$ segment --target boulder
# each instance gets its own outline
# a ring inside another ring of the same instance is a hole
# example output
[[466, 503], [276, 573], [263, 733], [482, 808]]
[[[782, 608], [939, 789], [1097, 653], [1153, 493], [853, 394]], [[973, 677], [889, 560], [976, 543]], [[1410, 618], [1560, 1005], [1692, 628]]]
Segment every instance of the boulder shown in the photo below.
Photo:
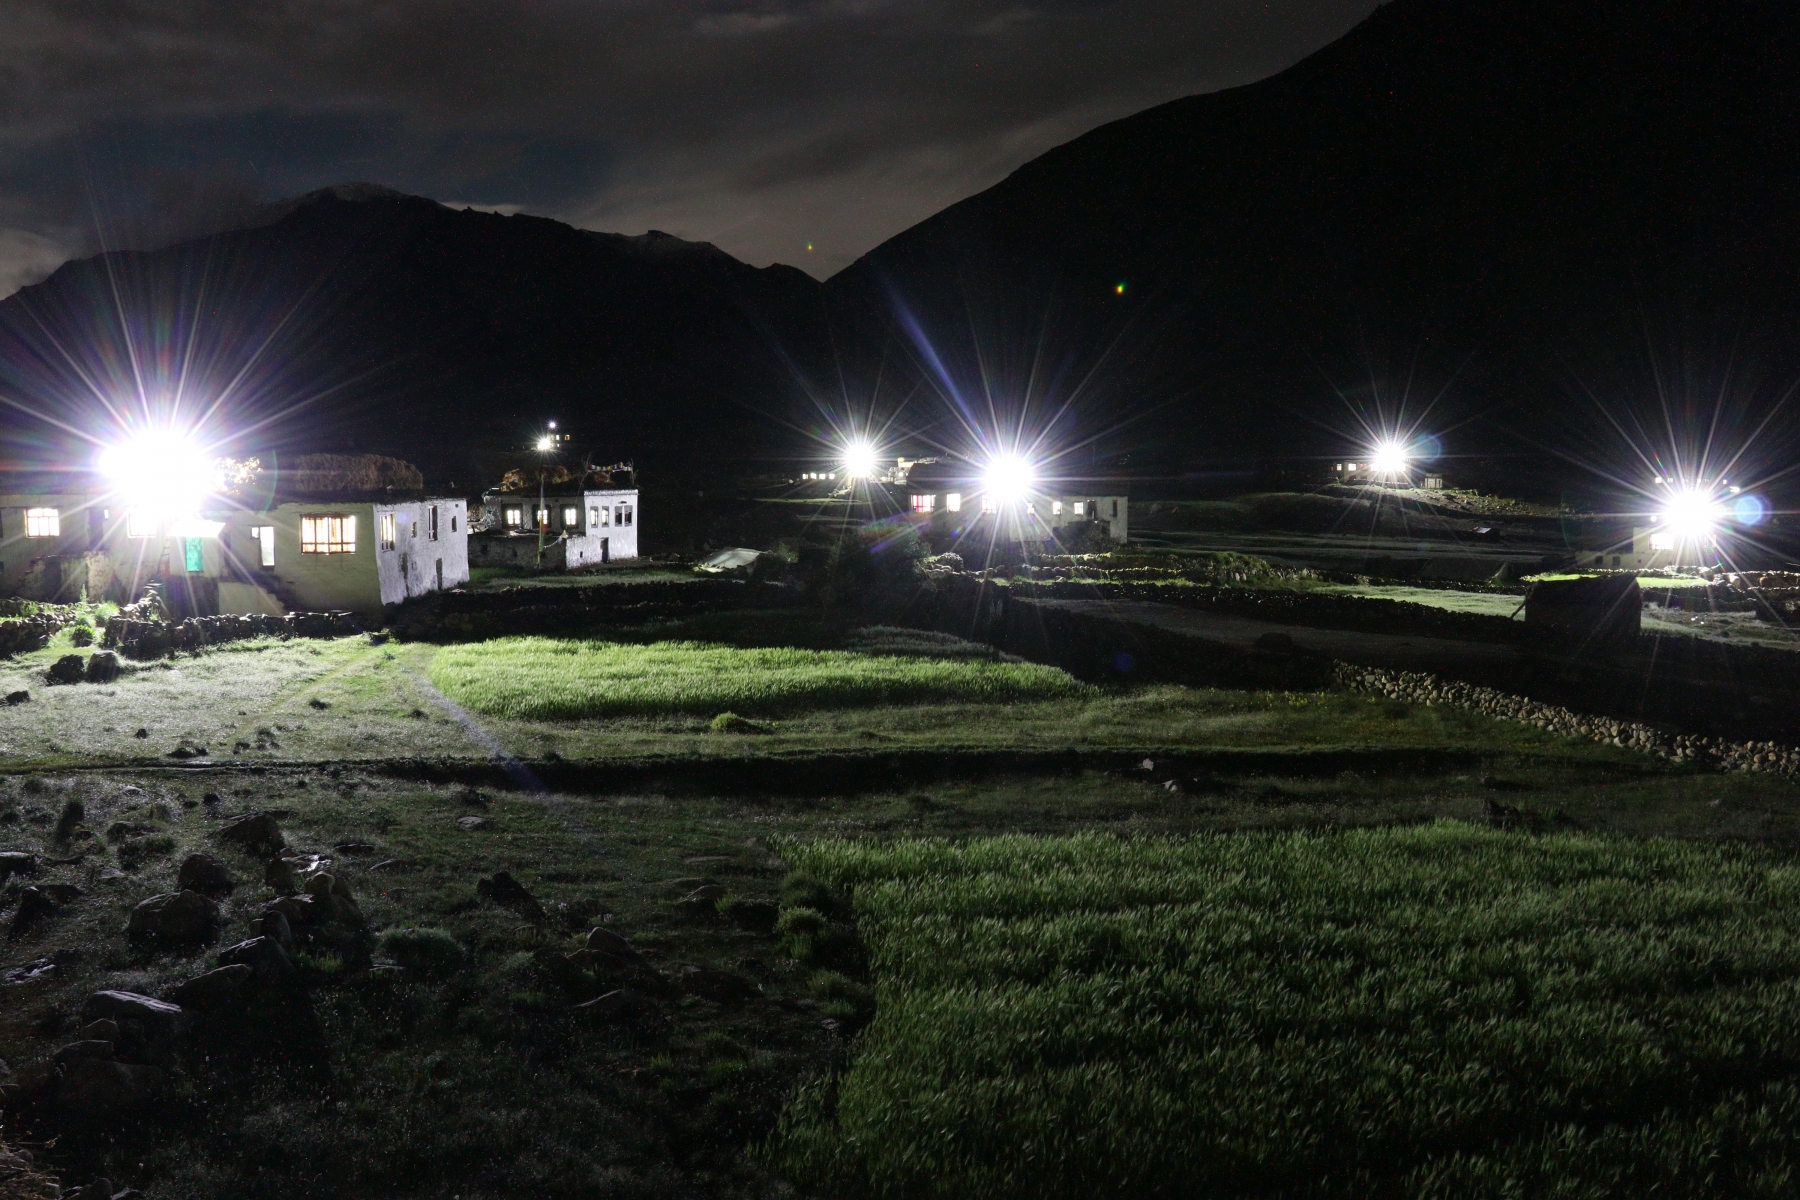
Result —
[[586, 940], [587, 949], [604, 953], [632, 961], [642, 961], [639, 953], [629, 940], [614, 931], [601, 927], [595, 927], [589, 933]]
[[273, 890], [283, 895], [291, 895], [300, 890], [298, 874], [294, 865], [290, 860], [277, 857], [269, 860], [265, 866], [264, 883]]
[[84, 675], [89, 683], [107, 683], [116, 681], [120, 673], [120, 662], [115, 652], [104, 650], [93, 652], [87, 661]]
[[549, 918], [539, 902], [506, 871], [498, 871], [490, 878], [480, 879], [477, 884], [477, 894], [482, 898], [514, 911], [534, 924], [544, 924]]
[[220, 919], [218, 907], [212, 900], [192, 890], [150, 897], [133, 908], [127, 931], [127, 936], [136, 939], [151, 939], [168, 944], [192, 944], [208, 940], [214, 935]]
[[250, 928], [253, 936], [267, 937], [284, 947], [291, 944], [293, 937], [292, 930], [285, 915], [281, 911], [265, 910], [262, 915], [251, 922]]
[[8, 1106], [38, 1099], [49, 1093], [57, 1081], [59, 1073], [57, 1066], [51, 1059], [45, 1059], [25, 1065], [9, 1075], [0, 1078], [0, 1103]]
[[25, 703], [30, 701], [30, 692], [27, 690], [16, 690], [6, 694], [5, 703], [10, 706], [14, 706]]
[[187, 1015], [179, 1005], [140, 994], [113, 990], [94, 992], [84, 1003], [80, 1014], [84, 1022], [114, 1021], [126, 1032], [134, 1024], [146, 1040], [161, 1042], [172, 1040], [184, 1032], [187, 1024]]
[[84, 677], [86, 664], [80, 655], [72, 654], [60, 657], [47, 671], [47, 681], [54, 684], [72, 684], [81, 682]]
[[477, 831], [490, 831], [496, 828], [495, 822], [489, 818], [481, 816], [470, 815], [458, 818], [456, 822], [461, 829], [472, 832]]
[[155, 1066], [124, 1063], [93, 1058], [82, 1058], [67, 1063], [56, 1091], [57, 1106], [67, 1114], [99, 1120], [146, 1107], [157, 1098], [168, 1077], [167, 1072]]
[[240, 942], [218, 953], [214, 960], [226, 969], [248, 968], [260, 979], [279, 979], [292, 975], [294, 966], [279, 942], [270, 936], [263, 935]]
[[61, 1064], [77, 1058], [111, 1058], [115, 1052], [115, 1041], [100, 1039], [77, 1040], [57, 1050], [53, 1056], [53, 1061]]
[[240, 963], [234, 963], [189, 979], [169, 990], [165, 998], [187, 1010], [210, 1012], [228, 1007], [239, 997], [244, 986], [255, 973], [251, 966]]
[[9, 877], [16, 874], [28, 877], [36, 877], [40, 870], [40, 860], [36, 854], [28, 852], [7, 851], [0, 853], [0, 886], [4, 885]]
[[121, 1033], [119, 1025], [115, 1020], [103, 1018], [89, 1022], [77, 1031], [76, 1037], [80, 1040], [100, 1040], [116, 1042], [120, 1039]]
[[353, 900], [354, 898], [346, 879], [332, 872], [318, 871], [306, 878], [302, 889], [316, 898], [335, 896]]
[[61, 908], [48, 890], [38, 885], [28, 885], [21, 890], [14, 916], [9, 929], [9, 939], [16, 939], [27, 933], [45, 918], [55, 915]]
[[221, 840], [238, 846], [259, 857], [271, 857], [285, 847], [285, 840], [275, 817], [268, 813], [256, 813], [239, 818], [219, 830], [217, 835]]
[[178, 873], [178, 887], [183, 890], [189, 890], [208, 896], [216, 896], [228, 894], [234, 889], [235, 882], [223, 864], [209, 855], [197, 853], [189, 856], [183, 861]]

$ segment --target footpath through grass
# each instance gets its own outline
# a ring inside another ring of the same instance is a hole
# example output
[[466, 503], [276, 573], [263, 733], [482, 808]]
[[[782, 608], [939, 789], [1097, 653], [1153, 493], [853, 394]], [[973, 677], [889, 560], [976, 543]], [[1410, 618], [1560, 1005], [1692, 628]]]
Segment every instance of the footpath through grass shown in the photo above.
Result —
[[440, 649], [431, 665], [431, 680], [458, 704], [488, 715], [541, 720], [660, 714], [779, 713], [801, 709], [967, 701], [994, 703], [1083, 695], [1093, 690], [1056, 668], [1027, 663], [893, 656], [780, 647], [747, 648], [682, 641], [635, 644], [522, 637]]
[[1768, 849], [1568, 835], [1533, 837], [1444, 823], [1415, 828], [1156, 839], [999, 837], [965, 843], [820, 841], [785, 846], [790, 861], [851, 892], [877, 989], [879, 1011], [846, 1075], [795, 1102], [770, 1153], [802, 1185], [887, 1197], [1308, 1196], [1790, 1195], [1800, 1179], [1800, 866]]

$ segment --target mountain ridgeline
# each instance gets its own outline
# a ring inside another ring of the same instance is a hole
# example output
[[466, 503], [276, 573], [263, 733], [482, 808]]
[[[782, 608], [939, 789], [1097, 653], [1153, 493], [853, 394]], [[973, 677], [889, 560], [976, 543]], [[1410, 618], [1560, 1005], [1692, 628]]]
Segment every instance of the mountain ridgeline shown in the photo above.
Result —
[[633, 237], [582, 231], [551, 220], [450, 209], [432, 201], [359, 185], [325, 190], [273, 211], [267, 223], [145, 253], [119, 253], [67, 264], [45, 281], [0, 303], [0, 370], [11, 395], [83, 428], [106, 427], [105, 401], [128, 411], [140, 387], [153, 396], [181, 395], [190, 414], [218, 402], [224, 429], [242, 431], [241, 450], [369, 450], [415, 461], [438, 483], [498, 478], [497, 463], [526, 444], [544, 419], [560, 418], [604, 462], [630, 458], [665, 476], [757, 459], [778, 449], [826, 344], [817, 282], [792, 267], [753, 268], [712, 247], [656, 233]]
[[[1735, 450], [1800, 374], [1800, 7], [1789, 0], [1393, 0], [1340, 40], [1267, 81], [1176, 101], [1094, 130], [888, 241], [822, 286], [791, 267], [752, 268], [705, 244], [584, 232], [544, 219], [463, 211], [365, 186], [329, 190], [269, 210], [261, 225], [167, 248], [75, 262], [0, 304], [0, 384], [18, 402], [84, 428], [110, 402], [185, 384], [188, 402], [217, 403], [248, 445], [385, 452], [418, 461], [435, 480], [484, 471], [470, 453], [516, 446], [535, 419], [560, 415], [599, 453], [693, 480], [819, 452], [826, 412], [885, 421], [962, 449], [971, 423], [985, 436], [1048, 431], [1047, 445], [1145, 453], [1179, 472], [1201, 463], [1344, 452], [1373, 429], [1416, 422], [1455, 455], [1550, 447], [1599, 471], [1637, 469], [1626, 443], [1665, 457], [1710, 436]], [[1774, 420], [1755, 441], [1740, 474], [1791, 458], [1800, 421]]]

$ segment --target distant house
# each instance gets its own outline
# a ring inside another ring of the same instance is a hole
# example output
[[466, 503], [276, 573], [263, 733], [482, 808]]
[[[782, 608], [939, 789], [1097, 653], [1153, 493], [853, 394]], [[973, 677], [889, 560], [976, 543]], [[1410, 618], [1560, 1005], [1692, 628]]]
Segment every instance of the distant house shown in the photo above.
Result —
[[191, 517], [169, 520], [106, 505], [103, 497], [70, 493], [0, 495], [0, 591], [38, 599], [68, 601], [79, 598], [133, 600], [154, 580], [177, 615], [342, 610], [358, 612], [378, 623], [385, 607], [427, 592], [455, 587], [469, 580], [467, 501], [450, 497], [376, 499], [346, 491], [336, 496], [274, 497], [265, 505], [219, 500]]
[[1054, 536], [1064, 541], [1083, 529], [1092, 529], [1117, 542], [1126, 542], [1129, 535], [1129, 496], [1096, 488], [1079, 488], [1075, 483], [1046, 482], [1022, 498], [1001, 500], [985, 491], [979, 477], [954, 466], [928, 460], [913, 467], [895, 488], [910, 512], [935, 523], [967, 530], [990, 529], [1000, 541], [1042, 540]]
[[476, 566], [500, 566], [555, 570], [568, 570], [639, 557], [639, 493], [636, 488], [570, 489], [550, 489], [540, 503], [539, 496], [495, 491], [484, 494], [482, 520], [469, 541], [470, 562]]

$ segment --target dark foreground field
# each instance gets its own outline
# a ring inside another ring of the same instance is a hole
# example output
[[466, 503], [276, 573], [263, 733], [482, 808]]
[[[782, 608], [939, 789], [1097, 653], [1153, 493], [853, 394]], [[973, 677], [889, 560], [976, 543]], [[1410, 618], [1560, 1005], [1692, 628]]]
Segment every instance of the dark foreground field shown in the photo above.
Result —
[[[6, 1134], [77, 1185], [98, 1173], [157, 1197], [884, 1195], [1433, 1195], [1786, 1194], [1800, 1052], [1790, 1035], [1800, 956], [1791, 929], [1800, 790], [1775, 774], [1722, 774], [1463, 711], [1364, 695], [1084, 683], [958, 640], [804, 613], [729, 614], [575, 648], [251, 641], [132, 667], [115, 685], [42, 686], [49, 650], [0, 669], [0, 687], [30, 686], [32, 701], [1, 710], [0, 849], [41, 856], [39, 875], [13, 877], [1, 919], [16, 918], [25, 886], [72, 885], [0, 950]], [[98, 989], [162, 996], [213, 967], [309, 869], [329, 875], [336, 925], [294, 928], [285, 972], [264, 962], [171, 1041], [118, 1036], [108, 1060], [167, 1072], [143, 1098], [22, 1085], [71, 1068]], [[133, 906], [174, 889], [190, 854], [214, 856], [235, 883], [204, 942], [126, 938]], [[224, 834], [236, 816], [273, 813], [297, 879]], [[567, 669], [536, 709], [519, 673], [549, 655]]]

